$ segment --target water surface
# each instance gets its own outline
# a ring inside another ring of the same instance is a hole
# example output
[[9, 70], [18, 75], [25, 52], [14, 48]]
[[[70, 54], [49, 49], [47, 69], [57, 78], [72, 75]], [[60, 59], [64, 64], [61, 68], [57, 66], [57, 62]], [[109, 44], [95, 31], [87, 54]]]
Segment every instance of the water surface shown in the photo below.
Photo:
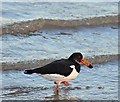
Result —
[[8, 71], [3, 71], [3, 100], [27, 100], [25, 99], [34, 100], [65, 100], [63, 99], [72, 100], [118, 100], [118, 68], [116, 65], [118, 64], [117, 61], [112, 61], [114, 62], [109, 62], [105, 64], [95, 64], [93, 69], [88, 69], [87, 67], [83, 66], [82, 65], [82, 69], [79, 75], [76, 79], [68, 81], [73, 85], [71, 86], [65, 86], [61, 84], [60, 87], [60, 91], [58, 96], [56, 93], [56, 85], [52, 82], [54, 81], [48, 81], [39, 76], [35, 74], [31, 75], [26, 75], [21, 71], [12, 70]]

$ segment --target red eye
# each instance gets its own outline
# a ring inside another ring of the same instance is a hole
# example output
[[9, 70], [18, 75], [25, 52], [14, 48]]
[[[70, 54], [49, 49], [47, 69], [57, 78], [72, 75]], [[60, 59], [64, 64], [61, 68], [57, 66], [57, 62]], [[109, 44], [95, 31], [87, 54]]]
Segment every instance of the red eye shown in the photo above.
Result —
[[78, 56], [78, 58], [81, 58], [81, 56]]

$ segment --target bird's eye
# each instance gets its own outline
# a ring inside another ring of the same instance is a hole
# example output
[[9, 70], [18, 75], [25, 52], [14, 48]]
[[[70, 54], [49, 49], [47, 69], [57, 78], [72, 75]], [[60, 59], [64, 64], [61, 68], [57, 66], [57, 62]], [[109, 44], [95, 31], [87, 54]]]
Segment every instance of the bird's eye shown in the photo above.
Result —
[[81, 58], [81, 56], [78, 56], [78, 58]]

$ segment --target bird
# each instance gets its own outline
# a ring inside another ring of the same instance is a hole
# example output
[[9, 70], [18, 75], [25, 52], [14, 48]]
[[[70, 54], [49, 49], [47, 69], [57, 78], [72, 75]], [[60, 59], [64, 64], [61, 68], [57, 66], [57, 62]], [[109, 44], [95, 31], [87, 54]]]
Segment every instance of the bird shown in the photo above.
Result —
[[67, 86], [72, 85], [66, 80], [71, 80], [76, 78], [80, 72], [81, 68], [81, 63], [82, 63], [86, 66], [91, 69], [93, 68], [93, 64], [89, 62], [84, 59], [83, 60], [83, 56], [80, 52], [76, 52], [74, 53], [67, 58], [69, 59], [62, 59], [54, 61], [44, 66], [32, 69], [29, 69], [28, 71], [28, 69], [24, 71], [24, 74], [31, 74], [35, 73], [39, 75], [45, 79], [52, 81], [54, 81], [54, 84], [58, 85], [57, 86], [57, 95], [59, 92], [59, 85], [61, 84], [65, 84]]

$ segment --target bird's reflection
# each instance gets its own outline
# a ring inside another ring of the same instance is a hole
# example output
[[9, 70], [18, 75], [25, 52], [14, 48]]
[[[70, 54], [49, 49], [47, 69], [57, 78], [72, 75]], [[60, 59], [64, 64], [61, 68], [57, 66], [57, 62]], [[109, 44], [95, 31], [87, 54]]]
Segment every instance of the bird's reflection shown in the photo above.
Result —
[[54, 87], [53, 95], [49, 96], [53, 99], [51, 100], [65, 100], [74, 99], [78, 100], [78, 98], [76, 97], [72, 97], [70, 94], [71, 88], [70, 87], [72, 86], [64, 87], [62, 86], [59, 91], [59, 93], [58, 93], [56, 88]]

